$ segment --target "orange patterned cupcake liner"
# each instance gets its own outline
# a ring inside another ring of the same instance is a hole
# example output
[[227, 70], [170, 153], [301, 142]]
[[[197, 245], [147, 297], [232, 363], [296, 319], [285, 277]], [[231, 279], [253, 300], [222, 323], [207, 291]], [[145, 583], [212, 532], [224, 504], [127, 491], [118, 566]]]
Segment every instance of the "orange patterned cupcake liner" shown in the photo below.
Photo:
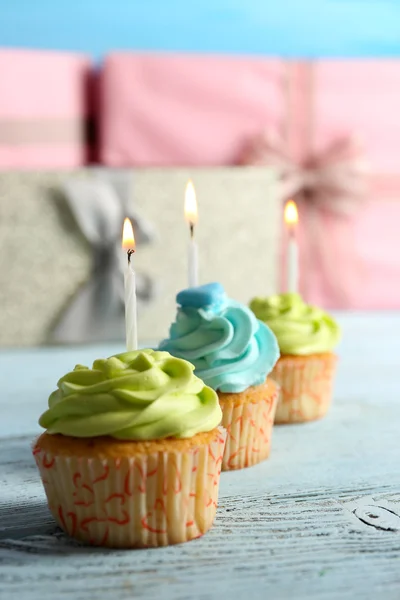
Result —
[[304, 422], [322, 418], [328, 410], [331, 403], [333, 383], [337, 359], [333, 353], [305, 356], [281, 356], [270, 376], [279, 384], [281, 391], [274, 422], [278, 424]]
[[[246, 468], [256, 464], [268, 458], [270, 452], [273, 423], [278, 399], [278, 386], [270, 379], [265, 384], [247, 390], [239, 394], [219, 394], [221, 408], [223, 413], [222, 424], [227, 431], [226, 443], [222, 463], [222, 471]], [[256, 389], [258, 393], [256, 399], [252, 394]], [[261, 390], [263, 396], [259, 397]]]
[[216, 513], [221, 467], [226, 433], [220, 427], [213, 441], [185, 452], [159, 452], [128, 457], [103, 459], [50, 454], [36, 445], [33, 452], [44, 486], [50, 510], [61, 528], [71, 536], [90, 544], [122, 548], [165, 546], [185, 542], [203, 535], [212, 525]]

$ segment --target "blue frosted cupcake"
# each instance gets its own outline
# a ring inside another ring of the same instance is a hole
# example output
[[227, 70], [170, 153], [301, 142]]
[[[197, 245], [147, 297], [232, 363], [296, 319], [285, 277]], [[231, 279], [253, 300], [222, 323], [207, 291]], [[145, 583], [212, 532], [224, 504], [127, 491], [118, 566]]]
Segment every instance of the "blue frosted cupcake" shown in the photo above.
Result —
[[227, 297], [223, 288], [218, 282], [206, 285], [181, 291], [177, 296], [178, 309], [175, 323], [171, 325], [169, 338], [162, 341], [159, 347], [177, 357], [186, 359], [194, 365], [196, 375], [217, 392], [223, 414], [222, 425], [227, 429], [228, 435], [222, 465], [223, 470], [237, 469], [253, 465], [267, 458], [270, 451], [272, 428], [278, 395], [277, 385], [268, 376], [279, 357], [279, 349], [275, 336], [267, 326], [256, 318], [249, 308]]

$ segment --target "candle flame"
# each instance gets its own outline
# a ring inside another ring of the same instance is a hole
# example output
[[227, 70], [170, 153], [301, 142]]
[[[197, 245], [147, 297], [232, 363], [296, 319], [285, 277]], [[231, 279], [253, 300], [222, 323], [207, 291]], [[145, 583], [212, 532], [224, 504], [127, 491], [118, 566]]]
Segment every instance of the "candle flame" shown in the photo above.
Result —
[[284, 213], [284, 220], [287, 225], [296, 225], [298, 222], [298, 212], [296, 204], [293, 200], [289, 200], [286, 204], [285, 206]]
[[186, 220], [192, 228], [198, 221], [198, 215], [196, 195], [195, 189], [192, 180], [189, 180], [187, 183], [185, 193], [184, 212]]
[[130, 250], [135, 251], [135, 240], [133, 231], [132, 224], [129, 218], [125, 218], [123, 227], [122, 248], [126, 250]]

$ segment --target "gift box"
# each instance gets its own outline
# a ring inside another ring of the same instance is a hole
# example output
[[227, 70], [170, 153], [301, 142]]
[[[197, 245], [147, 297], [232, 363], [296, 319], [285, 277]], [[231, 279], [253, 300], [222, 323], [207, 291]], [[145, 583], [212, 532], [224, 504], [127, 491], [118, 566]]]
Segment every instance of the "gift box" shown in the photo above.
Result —
[[134, 166], [216, 166], [236, 164], [241, 154], [243, 141], [255, 135], [267, 124], [281, 120], [284, 111], [280, 101], [279, 82], [281, 75], [278, 62], [258, 59], [196, 55], [115, 53], [106, 57], [102, 70], [100, 89], [102, 105], [101, 124], [101, 162], [112, 167]]
[[[95, 169], [82, 169], [74, 171], [0, 172], [0, 298], [0, 346], [21, 346], [42, 344], [81, 343], [123, 340], [125, 334], [123, 270], [126, 264], [121, 248], [122, 224], [127, 215], [135, 227], [136, 239], [139, 251], [151, 242], [154, 235], [150, 224], [141, 218], [134, 206], [131, 184], [131, 172], [111, 172]], [[139, 307], [150, 302], [153, 296], [152, 279], [137, 268], [137, 295]]]
[[[298, 201], [300, 212], [299, 236], [301, 247], [301, 291], [308, 301], [330, 308], [400, 308], [400, 256], [393, 224], [400, 216], [400, 156], [397, 150], [400, 140], [400, 122], [396, 118], [400, 97], [400, 61], [367, 60], [347, 61], [291, 61], [263, 58], [163, 54], [153, 55], [118, 53], [106, 58], [101, 84], [103, 107], [101, 157], [110, 166], [135, 165], [229, 165], [234, 163], [272, 166], [280, 170], [282, 201], [291, 196]], [[260, 284], [258, 293], [265, 292]]]
[[400, 157], [396, 150], [400, 141], [400, 124], [393, 117], [400, 99], [400, 61], [334, 61], [322, 60], [285, 63], [287, 116], [284, 127], [267, 128], [247, 143], [242, 158], [243, 164], [274, 165], [280, 169], [283, 198], [293, 197], [299, 202], [300, 214], [299, 234], [301, 253], [301, 270], [300, 287], [303, 294], [310, 302], [329, 308], [382, 309], [400, 308], [400, 255], [393, 224], [400, 218]]
[[[125, 347], [123, 270], [126, 266], [126, 253], [121, 250], [123, 217], [131, 216], [138, 246], [134, 257], [138, 302], [139, 342], [155, 344], [168, 333], [168, 328], [175, 317], [177, 292], [187, 287], [189, 228], [184, 219], [184, 193], [187, 180], [191, 177], [196, 188], [199, 210], [199, 223], [196, 227], [196, 237], [199, 247], [199, 282], [222, 281], [229, 295], [245, 302], [258, 290], [261, 282], [266, 291], [272, 293], [277, 290], [280, 237], [278, 200], [275, 174], [268, 168], [242, 167], [207, 169], [134, 169], [119, 171], [104, 169], [82, 169], [71, 172], [0, 172], [0, 274], [0, 346], [116, 341]], [[250, 203], [252, 213], [243, 219]]]
[[88, 163], [91, 142], [88, 137], [90, 112], [94, 99], [94, 87], [90, 59], [84, 55], [28, 50], [14, 50], [0, 49], [0, 168], [72, 168]]

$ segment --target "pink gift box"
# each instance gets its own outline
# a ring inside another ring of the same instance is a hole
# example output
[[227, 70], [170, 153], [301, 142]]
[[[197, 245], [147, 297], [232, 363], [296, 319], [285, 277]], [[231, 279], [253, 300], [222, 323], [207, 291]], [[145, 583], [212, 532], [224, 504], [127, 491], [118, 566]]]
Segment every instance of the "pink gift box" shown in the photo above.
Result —
[[[276, 59], [193, 55], [117, 53], [106, 58], [101, 84], [103, 110], [101, 126], [102, 135], [101, 158], [109, 166], [160, 166], [221, 165], [243, 163], [279, 165], [280, 152], [285, 153], [285, 158], [308, 182], [297, 195], [300, 203], [301, 290], [308, 300], [326, 307], [347, 308], [400, 308], [400, 252], [394, 225], [400, 218], [400, 122], [397, 115], [400, 104], [400, 61], [285, 61]], [[364, 202], [355, 202], [350, 216], [337, 211], [333, 195], [329, 206], [319, 202], [320, 194], [307, 195], [309, 182], [315, 177], [315, 170], [310, 174], [310, 165], [319, 164], [319, 177], [325, 166], [321, 156], [333, 143], [358, 137], [363, 159], [368, 163], [368, 173], [356, 175], [365, 185]], [[279, 140], [272, 149], [253, 152], [257, 137], [267, 130]]]
[[[305, 201], [301, 203], [304, 218], [300, 226], [301, 254], [301, 291], [311, 302], [330, 308], [377, 309], [400, 309], [400, 245], [394, 225], [400, 220], [400, 121], [396, 116], [400, 102], [400, 61], [367, 60], [335, 61], [322, 60], [313, 62], [294, 62], [285, 64], [288, 85], [286, 134], [287, 144], [293, 158], [304, 163], [313, 155], [317, 156], [337, 140], [354, 137], [358, 140], [359, 156], [365, 163], [365, 186], [364, 201], [356, 203], [350, 215], [336, 213], [334, 198], [330, 208], [320, 207], [316, 209]], [[309, 216], [315, 211], [316, 216], [310, 228]]]
[[86, 56], [75, 54], [27, 50], [14, 50], [0, 49], [0, 168], [73, 168], [86, 163], [88, 156], [87, 126], [90, 109], [91, 75], [91, 62]]
[[118, 53], [110, 55], [105, 59], [101, 84], [102, 109], [101, 122], [101, 161], [106, 165], [115, 167], [132, 166], [164, 166], [199, 165], [205, 166], [234, 164], [241, 154], [243, 141], [254, 135], [267, 124], [272, 124], [283, 117], [279, 86], [280, 68], [278, 61], [267, 61], [254, 58], [235, 58], [222, 56]]

